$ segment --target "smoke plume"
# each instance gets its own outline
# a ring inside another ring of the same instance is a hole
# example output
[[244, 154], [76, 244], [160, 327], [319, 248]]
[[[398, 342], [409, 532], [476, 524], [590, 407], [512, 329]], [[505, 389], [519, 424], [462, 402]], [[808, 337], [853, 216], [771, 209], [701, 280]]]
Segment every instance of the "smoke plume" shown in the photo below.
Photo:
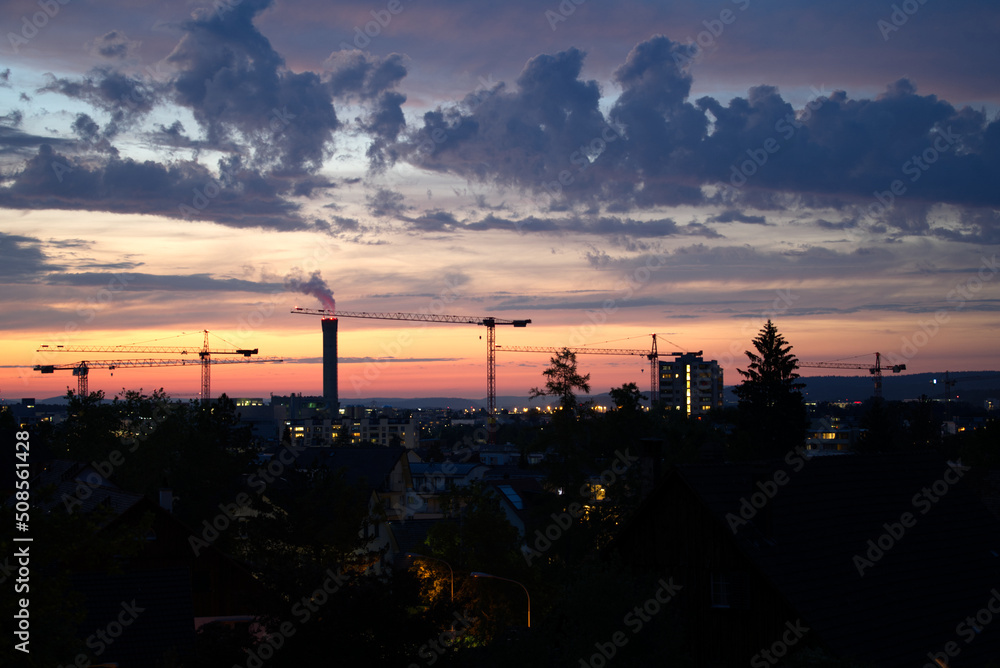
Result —
[[284, 278], [284, 288], [288, 291], [298, 292], [316, 297], [322, 304], [324, 309], [335, 312], [335, 301], [333, 293], [322, 278], [318, 270], [312, 272], [308, 279], [304, 279], [300, 270], [294, 270]]

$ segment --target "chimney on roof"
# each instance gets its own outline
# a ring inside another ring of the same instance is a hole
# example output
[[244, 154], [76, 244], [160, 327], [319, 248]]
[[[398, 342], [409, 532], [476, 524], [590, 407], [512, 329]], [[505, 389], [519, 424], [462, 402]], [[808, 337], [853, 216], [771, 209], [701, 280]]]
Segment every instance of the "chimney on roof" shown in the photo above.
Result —
[[168, 512], [172, 512], [174, 499], [172, 491], [170, 488], [161, 488], [159, 491], [159, 506]]

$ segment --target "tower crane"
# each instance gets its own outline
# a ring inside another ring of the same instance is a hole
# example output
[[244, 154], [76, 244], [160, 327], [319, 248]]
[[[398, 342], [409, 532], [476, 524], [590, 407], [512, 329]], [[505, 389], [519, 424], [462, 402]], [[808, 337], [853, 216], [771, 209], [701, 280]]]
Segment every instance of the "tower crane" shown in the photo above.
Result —
[[495, 358], [496, 347], [495, 340], [495, 326], [500, 325], [508, 325], [520, 328], [526, 327], [532, 321], [528, 319], [511, 320], [488, 316], [464, 316], [418, 313], [404, 313], [335, 311], [314, 309], [295, 308], [290, 313], [308, 315], [318, 315], [326, 318], [349, 317], [375, 319], [414, 321], [460, 324], [472, 324], [485, 326], [487, 330], [487, 409], [490, 422], [489, 439], [492, 444], [494, 436], [493, 424], [495, 420], [496, 406], [496, 381]]
[[[650, 360], [650, 393], [651, 405], [656, 405], [659, 401], [659, 374], [658, 359], [661, 354], [657, 349], [656, 334], [652, 334], [652, 345], [651, 350], [606, 348], [574, 348], [569, 350], [575, 354], [630, 355], [644, 356]], [[563, 348], [524, 346], [497, 346], [497, 349], [503, 352], [528, 352], [554, 354], [558, 354]], [[677, 357], [685, 354], [681, 352], [664, 353], [662, 354]], [[701, 355], [702, 350], [696, 354]]]
[[875, 352], [875, 361], [874, 365], [868, 364], [861, 364], [841, 362], [817, 362], [807, 363], [799, 362], [797, 366], [807, 368], [863, 369], [867, 369], [874, 378], [874, 396], [880, 398], [883, 396], [882, 388], [883, 374], [883, 369], [889, 369], [894, 373], [898, 373], [906, 370], [906, 364], [897, 364], [885, 367], [882, 366], [881, 357], [881, 353]]
[[[203, 403], [211, 400], [210, 380], [211, 360], [211, 355], [240, 355], [247, 357], [258, 354], [258, 349], [211, 349], [208, 337], [208, 330], [203, 330], [204, 340], [201, 350], [188, 347], [162, 346], [109, 345], [105, 346], [53, 346], [43, 345], [35, 352], [89, 352], [121, 354], [126, 353], [167, 353], [182, 354], [197, 353], [200, 359], [201, 369], [201, 389], [200, 396]], [[269, 358], [270, 362], [277, 358]]]
[[68, 364], [52, 365], [34, 365], [33, 370], [48, 374], [63, 370], [71, 370], [78, 380], [78, 396], [85, 396], [89, 394], [89, 385], [88, 381], [90, 369], [107, 369], [112, 371], [118, 368], [184, 366], [194, 364], [237, 364], [279, 362], [284, 361], [279, 358], [267, 357], [269, 358], [243, 359], [216, 359], [207, 361], [156, 359], [138, 359], [83, 361]]
[[[945, 379], [941, 382], [945, 387], [945, 392], [937, 397], [945, 396], [948, 403], [952, 402], [952, 395], [954, 386], [959, 382], [974, 382], [978, 381], [1000, 379], [1000, 375], [979, 375], [954, 377], [950, 375], [950, 371], [945, 371]], [[935, 378], [931, 382], [936, 385], [939, 381]], [[957, 399], [959, 398], [956, 394], [953, 398]]]

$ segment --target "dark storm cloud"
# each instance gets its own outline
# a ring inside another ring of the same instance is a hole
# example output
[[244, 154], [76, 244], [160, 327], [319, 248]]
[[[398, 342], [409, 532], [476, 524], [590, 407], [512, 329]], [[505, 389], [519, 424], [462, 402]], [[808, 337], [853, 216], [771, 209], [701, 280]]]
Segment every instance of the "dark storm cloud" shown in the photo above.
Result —
[[418, 217], [412, 218], [408, 218], [407, 221], [411, 227], [419, 231], [426, 232], [432, 232], [451, 231], [461, 227], [461, 223], [450, 212], [438, 210], [439, 211], [428, 211]]
[[71, 126], [73, 131], [82, 141], [93, 142], [99, 138], [100, 132], [100, 127], [88, 114], [79, 113]]
[[815, 221], [817, 226], [823, 229], [832, 230], [839, 230], [852, 229], [858, 227], [858, 222], [857, 218], [847, 218], [839, 221], [828, 221], [824, 219], [818, 219]]
[[617, 238], [625, 236], [640, 238], [657, 238], [690, 235], [717, 237], [721, 235], [707, 227], [697, 223], [679, 225], [668, 217], [646, 221], [612, 216], [593, 217], [577, 216], [562, 218], [542, 218], [531, 216], [515, 221], [490, 214], [480, 221], [464, 224], [461, 228], [476, 231], [492, 230], [513, 231], [525, 234], [589, 234]]
[[174, 100], [192, 111], [213, 146], [240, 140], [250, 142], [255, 163], [295, 173], [319, 168], [331, 152], [333, 136], [339, 125], [329, 89], [315, 72], [294, 73], [287, 68], [283, 59], [253, 24], [254, 18], [270, 5], [270, 0], [246, 0], [222, 12], [199, 10], [181, 26], [185, 34], [166, 61], [180, 70], [171, 85]]
[[930, 234], [944, 240], [990, 245], [1000, 243], [1000, 211], [979, 209], [972, 211], [963, 211], [954, 227], [950, 228], [934, 227], [930, 228]]
[[[30, 149], [35, 149], [44, 144], [57, 147], [71, 145], [73, 141], [61, 138], [49, 137], [28, 134], [13, 127], [0, 125], [0, 154], [28, 154]], [[20, 112], [11, 112], [17, 115], [10, 119], [12, 125], [19, 125], [21, 118]]]
[[393, 53], [383, 58], [355, 50], [341, 50], [330, 55], [324, 64], [323, 79], [338, 100], [357, 100], [367, 109], [366, 115], [359, 119], [360, 128], [374, 138], [366, 153], [372, 167], [380, 172], [391, 163], [391, 156], [386, 155], [386, 148], [397, 139], [405, 124], [402, 105], [406, 100], [406, 96], [393, 90], [407, 74], [403, 55]]
[[394, 53], [382, 58], [356, 50], [333, 52], [325, 62], [323, 80], [336, 98], [348, 100], [354, 98], [361, 100], [372, 100], [399, 84], [407, 73], [403, 55]]
[[[845, 92], [820, 93], [802, 109], [794, 109], [773, 86], [756, 86], [725, 104], [709, 96], [690, 102], [692, 48], [659, 35], [636, 46], [613, 75], [622, 90], [606, 117], [597, 109], [597, 83], [580, 79], [583, 53], [574, 49], [530, 59], [512, 91], [500, 86], [475, 104], [464, 103], [426, 113], [422, 124], [397, 149], [406, 160], [425, 168], [521, 188], [571, 202], [599, 203], [608, 211], [626, 211], [633, 207], [706, 202], [702, 185], [730, 185], [730, 201], [738, 207], [784, 208], [779, 194], [795, 194], [803, 205], [854, 207], [878, 219], [887, 214], [878, 204], [912, 208], [939, 201], [977, 207], [1000, 205], [1000, 123], [969, 107], [958, 109], [933, 95], [920, 95], [911, 81], [900, 79], [874, 99], [850, 99]], [[889, 206], [886, 224], [908, 234], [926, 234], [928, 229], [911, 210], [895, 211]], [[714, 221], [767, 222], [727, 211]]]
[[92, 47], [91, 53], [106, 58], [116, 60], [122, 60], [127, 58], [133, 54], [136, 49], [140, 46], [140, 42], [133, 41], [129, 40], [123, 32], [117, 31], [111, 31], [94, 40]]
[[52, 285], [59, 285], [83, 287], [105, 287], [113, 280], [123, 291], [214, 291], [264, 293], [272, 294], [283, 290], [282, 283], [266, 283], [235, 279], [220, 279], [207, 274], [175, 275], [161, 275], [127, 272], [110, 273], [106, 272], [83, 272], [79, 273], [59, 273], [48, 276], [45, 282]]
[[56, 93], [84, 101], [109, 114], [111, 120], [107, 123], [104, 134], [112, 138], [120, 132], [133, 126], [136, 121], [150, 112], [161, 99], [163, 92], [162, 84], [140, 76], [126, 74], [110, 66], [103, 66], [95, 68], [81, 79], [58, 78], [50, 76], [49, 82], [37, 92]]
[[208, 141], [193, 139], [186, 133], [183, 123], [176, 119], [169, 127], [159, 123], [155, 125], [155, 130], [146, 135], [149, 140], [155, 147], [160, 148], [190, 149], [196, 151], [207, 149], [214, 149], [227, 153], [236, 154], [240, 152], [240, 147], [234, 143], [227, 145], [211, 145]]
[[47, 272], [55, 268], [41, 249], [41, 241], [35, 238], [17, 235], [13, 235], [0, 232], [0, 277], [10, 280], [25, 281], [34, 281]]
[[[457, 106], [428, 112], [423, 116], [423, 125], [397, 148], [411, 162], [433, 170], [454, 172], [481, 180], [514, 185], [530, 190], [542, 191], [546, 183], [558, 179], [560, 171], [570, 166], [570, 156], [607, 129], [598, 107], [600, 92], [597, 82], [579, 80], [584, 55], [582, 51], [572, 49], [553, 55], [540, 55], [530, 60], [516, 81], [516, 89], [509, 91], [501, 83], [489, 90], [472, 94]], [[582, 166], [589, 158], [582, 153], [576, 156]]]
[[46, 243], [50, 246], [61, 249], [89, 249], [94, 245], [94, 241], [91, 241], [83, 239], [49, 239]]
[[734, 209], [728, 209], [720, 213], [712, 216], [708, 218], [708, 222], [719, 223], [730, 223], [734, 222], [750, 224], [767, 225], [765, 216], [748, 215]]
[[405, 203], [405, 196], [401, 193], [385, 188], [380, 188], [374, 193], [366, 196], [366, 201], [368, 208], [370, 214], [377, 217], [401, 217], [404, 211], [409, 208]]
[[152, 214], [176, 218], [211, 220], [224, 225], [242, 228], [258, 227], [277, 230], [302, 230], [312, 227], [298, 215], [298, 206], [282, 199], [278, 188], [287, 188], [290, 184], [273, 180], [239, 167], [238, 162], [223, 166], [228, 177], [217, 178], [203, 166], [194, 162], [181, 162], [165, 165], [156, 162], [114, 158], [95, 164], [72, 160], [46, 144], [12, 178], [11, 186], [0, 188], [0, 208], [37, 209], [45, 208]]
[[15, 109], [0, 117], [0, 124], [6, 125], [10, 127], [15, 128], [19, 126], [23, 120], [23, 113], [19, 110]]

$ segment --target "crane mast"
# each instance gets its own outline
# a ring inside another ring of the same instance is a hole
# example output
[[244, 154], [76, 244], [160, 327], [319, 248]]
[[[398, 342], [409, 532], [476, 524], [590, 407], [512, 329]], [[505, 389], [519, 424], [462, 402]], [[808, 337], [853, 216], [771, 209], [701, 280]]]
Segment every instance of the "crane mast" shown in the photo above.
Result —
[[874, 396], [880, 398], [883, 396], [883, 369], [889, 369], [894, 373], [898, 373], [906, 370], [906, 364], [897, 364], [886, 367], [882, 366], [880, 352], [874, 352], [875, 360], [874, 365], [868, 364], [860, 364], [841, 362], [820, 362], [804, 363], [800, 362], [797, 366], [807, 368], [823, 368], [868, 370], [873, 375], [874, 381]]
[[[657, 405], [659, 401], [659, 376], [658, 359], [660, 355], [657, 349], [656, 334], [652, 334], [652, 345], [651, 350], [612, 348], [566, 348], [576, 354], [622, 355], [627, 356], [643, 356], [650, 360], [650, 396], [651, 406]], [[503, 352], [522, 352], [558, 354], [563, 348], [531, 346], [497, 346], [497, 349]], [[663, 354], [678, 357], [685, 353], [677, 352]]]
[[[87, 396], [89, 392], [89, 369], [107, 369], [112, 371], [118, 368], [159, 367], [185, 366], [196, 363], [192, 360], [144, 359], [123, 359], [121, 360], [86, 360], [74, 363], [54, 365], [34, 365], [33, 370], [46, 374], [50, 374], [56, 371], [69, 370], [77, 377], [78, 387], [77, 391], [79, 396]], [[221, 359], [210, 360], [207, 364], [236, 364], [282, 362], [282, 358], [266, 357], [253, 359]], [[197, 363], [204, 366], [204, 360]]]
[[496, 405], [495, 329], [498, 324], [522, 328], [531, 323], [531, 319], [507, 319], [490, 316], [466, 316], [422, 313], [334, 311], [319, 309], [294, 308], [291, 314], [316, 315], [328, 318], [350, 317], [357, 318], [460, 324], [473, 324], [487, 327], [487, 409], [489, 424], [489, 442], [493, 444], [495, 437]]
[[[201, 375], [200, 397], [203, 403], [208, 403], [211, 399], [210, 377], [211, 373], [212, 355], [241, 355], [247, 358], [258, 353], [258, 349], [243, 349], [239, 348], [225, 349], [211, 349], [208, 330], [203, 330], [204, 336], [202, 349], [197, 349], [189, 347], [171, 346], [100, 345], [94, 346], [54, 346], [42, 345], [35, 352], [88, 352], [121, 354], [130, 353], [169, 353], [185, 355], [191, 353], [197, 353], [200, 359]], [[85, 371], [81, 377], [87, 377]], [[274, 361], [274, 357], [269, 360]]]

